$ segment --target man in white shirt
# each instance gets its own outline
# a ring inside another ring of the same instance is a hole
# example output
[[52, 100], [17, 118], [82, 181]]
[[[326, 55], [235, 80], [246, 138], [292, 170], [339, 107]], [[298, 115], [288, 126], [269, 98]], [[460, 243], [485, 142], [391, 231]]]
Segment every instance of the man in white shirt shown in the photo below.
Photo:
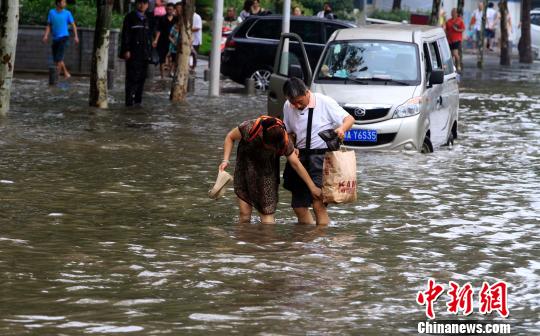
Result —
[[193, 60], [192, 69], [196, 68], [197, 60], [197, 55], [199, 51], [200, 46], [202, 43], [202, 21], [201, 16], [195, 12], [194, 11], [192, 28], [193, 38], [192, 46], [195, 51], [195, 53], [193, 53]]
[[494, 9], [494, 5], [493, 2], [489, 2], [487, 10], [486, 13], [486, 34], [487, 44], [486, 46], [488, 50], [493, 51], [492, 46], [495, 35], [497, 22], [499, 21], [499, 15], [498, 11]]
[[[322, 187], [322, 174], [324, 155], [328, 148], [325, 142], [320, 137], [317, 133], [332, 128], [342, 140], [346, 132], [352, 127], [355, 119], [350, 115], [332, 98], [319, 93], [313, 93], [309, 91], [302, 80], [294, 77], [288, 80], [284, 86], [283, 91], [287, 100], [284, 105], [283, 111], [285, 127], [292, 138], [296, 138], [296, 146], [301, 161], [315, 184], [320, 188]], [[309, 190], [290, 167], [286, 167], [284, 173], [284, 187], [292, 192], [292, 198], [291, 205], [300, 223], [309, 224], [313, 223], [313, 218], [308, 207], [313, 206], [317, 225], [327, 225], [329, 221], [326, 207], [322, 200], [313, 199]], [[311, 123], [309, 121], [309, 114], [312, 114]], [[311, 127], [311, 133], [306, 131]]]
[[478, 8], [473, 11], [470, 22], [469, 23], [469, 30], [475, 31], [474, 32], [476, 40], [477, 48], [479, 48], [481, 43], [480, 38], [481, 29], [484, 4], [483, 1], [479, 1], [481, 2], [478, 2]]

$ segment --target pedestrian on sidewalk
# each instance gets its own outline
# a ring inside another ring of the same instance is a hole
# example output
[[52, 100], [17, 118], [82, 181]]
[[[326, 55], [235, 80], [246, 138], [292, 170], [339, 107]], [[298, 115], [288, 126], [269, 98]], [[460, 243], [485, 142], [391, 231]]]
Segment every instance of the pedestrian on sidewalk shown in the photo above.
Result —
[[159, 57], [161, 79], [165, 78], [164, 77], [164, 73], [166, 68], [170, 69], [171, 63], [168, 57], [169, 47], [169, 35], [173, 26], [175, 26], [177, 22], [177, 18], [175, 15], [176, 12], [173, 3], [168, 3], [166, 6], [166, 15], [159, 18], [155, 35], [152, 46], [157, 49]]
[[453, 8], [451, 12], [451, 19], [446, 22], [445, 28], [447, 37], [454, 62], [459, 73], [461, 70], [461, 62], [459, 54], [459, 51], [461, 48], [463, 36], [463, 31], [465, 30], [465, 26], [462, 18], [458, 16], [457, 8]]
[[480, 50], [481, 44], [481, 36], [482, 21], [484, 5], [483, 1], [479, 1], [477, 9], [474, 10], [472, 14], [471, 19], [469, 23], [469, 30], [473, 31], [476, 42], [476, 48]]
[[230, 155], [235, 141], [240, 141], [238, 145], [234, 175], [234, 190], [238, 199], [240, 211], [240, 223], [250, 222], [253, 206], [259, 213], [262, 224], [270, 224], [275, 222], [274, 214], [277, 209], [279, 185], [279, 158], [285, 155], [288, 163], [300, 177], [307, 187], [312, 198], [321, 200], [322, 192], [320, 188], [316, 186], [299, 160], [294, 150], [293, 142], [289, 137], [283, 121], [273, 117], [263, 116], [256, 119], [244, 121], [240, 125], [229, 132], [225, 138], [223, 160], [218, 169], [222, 171], [228, 167]]
[[202, 43], [202, 19], [200, 15], [196, 13], [194, 8], [193, 20], [192, 27], [193, 38], [192, 39], [192, 56], [193, 60], [191, 66], [191, 70], [194, 70], [197, 64], [197, 58], [200, 47]]
[[55, 2], [56, 8], [50, 10], [48, 14], [47, 24], [43, 38], [43, 42], [47, 43], [49, 34], [52, 34], [52, 50], [53, 60], [56, 66], [59, 76], [62, 72], [66, 79], [70, 78], [71, 76], [64, 62], [65, 47], [69, 39], [69, 25], [71, 25], [73, 29], [75, 43], [79, 44], [77, 29], [72, 13], [66, 9], [66, 0], [56, 0]]
[[495, 39], [497, 22], [499, 22], [500, 16], [497, 10], [494, 9], [494, 3], [489, 1], [488, 7], [486, 13], [486, 36], [487, 42], [486, 46], [489, 51], [493, 51], [493, 44]]
[[180, 32], [176, 24], [171, 27], [169, 35], [169, 46], [168, 57], [170, 60], [170, 76], [173, 77], [176, 72], [178, 53], [178, 48], [181, 47], [181, 39]]
[[129, 106], [141, 104], [145, 81], [147, 74], [148, 65], [151, 59], [151, 46], [152, 42], [149, 21], [146, 12], [148, 8], [148, 0], [136, 0], [136, 9], [125, 16], [122, 29], [120, 55], [126, 62], [125, 95], [125, 105]]
[[[284, 85], [283, 92], [287, 100], [283, 106], [284, 124], [291, 138], [295, 138], [300, 160], [317, 187], [322, 187], [322, 179], [324, 155], [328, 148], [326, 142], [319, 136], [319, 132], [330, 129], [334, 129], [340, 139], [343, 139], [345, 134], [354, 124], [355, 119], [347, 112], [332, 98], [319, 93], [314, 93], [309, 90], [302, 80], [292, 76]], [[300, 223], [309, 224], [313, 223], [313, 218], [308, 207], [313, 206], [317, 225], [329, 225], [329, 219], [326, 206], [321, 199], [312, 198], [310, 190], [303, 181], [290, 168], [288, 163], [284, 172], [284, 187], [292, 192], [292, 198], [291, 205]]]

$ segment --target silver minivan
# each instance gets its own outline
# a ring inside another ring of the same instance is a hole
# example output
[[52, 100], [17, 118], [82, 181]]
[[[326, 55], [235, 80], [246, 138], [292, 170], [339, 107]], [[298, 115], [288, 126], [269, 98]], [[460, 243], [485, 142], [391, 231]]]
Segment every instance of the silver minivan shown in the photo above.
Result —
[[336, 31], [329, 40], [313, 74], [306, 59], [301, 40], [295, 34], [283, 34], [278, 52], [268, 95], [268, 114], [280, 116], [285, 98], [282, 93], [283, 83], [291, 76], [303, 78], [313, 92], [319, 92], [332, 97], [356, 119], [355, 126], [346, 134], [345, 145], [358, 149], [413, 150], [428, 153], [438, 146], [453, 144], [458, 134], [458, 82], [448, 43], [443, 30], [439, 27], [400, 24], [396, 25], [373, 25]]

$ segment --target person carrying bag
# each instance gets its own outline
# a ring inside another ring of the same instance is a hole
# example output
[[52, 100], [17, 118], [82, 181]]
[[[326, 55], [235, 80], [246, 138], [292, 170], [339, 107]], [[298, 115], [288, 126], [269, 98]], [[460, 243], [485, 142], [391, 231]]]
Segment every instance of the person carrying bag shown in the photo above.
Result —
[[[332, 98], [319, 93], [313, 93], [307, 88], [302, 80], [292, 77], [284, 84], [283, 93], [287, 99], [283, 108], [284, 121], [287, 131], [296, 136], [296, 151], [299, 155], [299, 159], [314, 182], [319, 188], [323, 186], [323, 166], [328, 147], [319, 135], [321, 131], [332, 128], [339, 138], [343, 138], [346, 131], [350, 129], [354, 123], [354, 118], [340, 106]], [[292, 193], [291, 205], [300, 223], [309, 224], [313, 223], [313, 218], [308, 208], [313, 207], [317, 225], [327, 225], [330, 221], [325, 204], [322, 199], [313, 199], [305, 185], [287, 165], [284, 172], [284, 187]]]

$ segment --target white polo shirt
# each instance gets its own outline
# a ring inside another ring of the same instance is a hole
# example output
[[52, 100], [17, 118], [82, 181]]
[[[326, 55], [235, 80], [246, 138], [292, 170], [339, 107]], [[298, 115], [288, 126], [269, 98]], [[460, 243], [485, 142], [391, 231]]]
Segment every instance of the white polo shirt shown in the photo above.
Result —
[[[314, 105], [312, 124], [311, 141], [311, 149], [323, 149], [327, 148], [326, 143], [320, 137], [318, 133], [324, 130], [331, 129], [335, 129], [343, 124], [343, 120], [350, 115], [332, 98], [319, 93], [311, 93]], [[283, 112], [284, 116], [284, 123], [288, 133], [295, 133], [297, 138], [296, 143], [297, 148], [302, 149], [306, 147], [306, 136], [309, 106], [302, 111], [298, 110], [292, 106], [288, 100], [284, 104]], [[312, 105], [311, 98], [308, 106]]]

